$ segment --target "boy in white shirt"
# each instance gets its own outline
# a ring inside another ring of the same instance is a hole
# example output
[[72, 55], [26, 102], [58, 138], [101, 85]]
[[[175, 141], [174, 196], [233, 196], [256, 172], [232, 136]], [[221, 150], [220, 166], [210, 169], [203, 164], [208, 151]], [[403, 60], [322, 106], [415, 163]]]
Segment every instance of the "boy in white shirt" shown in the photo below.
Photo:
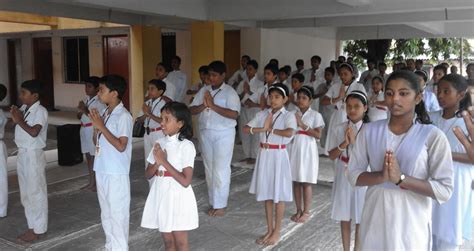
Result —
[[193, 101], [190, 105], [190, 110], [193, 115], [198, 115], [202, 153], [205, 168], [206, 180], [208, 187], [209, 202], [211, 207], [208, 211], [208, 216], [223, 216], [227, 207], [229, 192], [231, 171], [230, 166], [232, 157], [236, 131], [235, 129], [236, 123], [240, 110], [240, 100], [238, 95], [234, 89], [229, 85], [225, 84], [226, 65], [221, 61], [214, 61], [209, 66], [210, 81], [211, 85], [205, 86], [197, 93]]
[[315, 82], [320, 83], [324, 82], [324, 69], [320, 68], [321, 61], [321, 57], [317, 55], [315, 55], [311, 57], [311, 68], [304, 71], [303, 76], [304, 74], [305, 80], [305, 85], [315, 86]]
[[235, 90], [236, 89], [240, 82], [246, 80], [247, 80], [246, 69], [247, 63], [252, 59], [247, 55], [243, 55], [241, 58], [241, 68], [236, 71], [228, 80], [228, 84], [232, 86]]
[[176, 88], [176, 97], [175, 101], [180, 102], [184, 102], [185, 94], [186, 96], [187, 82], [187, 77], [185, 73], [180, 70], [181, 60], [182, 59], [178, 56], [174, 56], [171, 60], [171, 65], [172, 71], [170, 72], [169, 73], [167, 77], [170, 81], [170, 82], [174, 84]]
[[48, 220], [48, 203], [46, 177], [45, 170], [46, 164], [46, 160], [43, 149], [46, 145], [46, 138], [48, 123], [48, 112], [39, 102], [42, 85], [38, 80], [29, 80], [22, 83], [19, 97], [23, 104], [20, 108], [12, 106], [10, 111], [12, 119], [15, 124], [15, 142], [18, 148], [17, 161], [17, 171], [19, 182], [21, 201], [24, 208], [29, 229], [17, 237], [17, 241], [29, 243], [39, 239], [47, 230]]
[[101, 101], [107, 105], [106, 111], [91, 110], [89, 115], [93, 124], [95, 131], [94, 136], [96, 144], [96, 149], [94, 167], [96, 174], [97, 193], [101, 211], [101, 221], [106, 237], [105, 250], [128, 250], [129, 220], [130, 196], [130, 182], [129, 173], [131, 161], [132, 144], [132, 134], [133, 120], [131, 115], [124, 106], [121, 100], [126, 90], [126, 85], [125, 81], [121, 76], [115, 75], [109, 75], [102, 78], [101, 81], [98, 94]]
[[166, 85], [166, 91], [163, 96], [167, 102], [176, 100], [178, 98], [178, 94], [177, 89], [175, 85], [175, 83], [171, 82], [169, 78], [168, 77], [169, 72], [171, 71], [171, 67], [161, 62], [159, 63], [158, 63], [155, 69], [155, 75], [158, 79], [163, 81]]

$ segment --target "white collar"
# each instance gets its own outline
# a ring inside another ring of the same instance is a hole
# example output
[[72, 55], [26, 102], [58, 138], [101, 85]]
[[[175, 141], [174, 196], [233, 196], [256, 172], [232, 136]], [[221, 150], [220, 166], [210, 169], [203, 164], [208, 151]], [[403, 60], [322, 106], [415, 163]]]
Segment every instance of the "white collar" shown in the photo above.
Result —
[[[37, 101], [28, 108], [28, 111], [30, 111], [34, 110], [40, 105], [40, 101], [39, 100]], [[24, 105], [24, 110], [25, 110], [27, 109], [27, 105]]]
[[179, 140], [179, 133], [177, 133], [171, 136], [167, 135], [166, 137], [169, 142], [175, 142]]
[[349, 120], [349, 125], [354, 126], [357, 128], [358, 131], [361, 127], [363, 123], [363, 120], [361, 120], [354, 124], [353, 122]]

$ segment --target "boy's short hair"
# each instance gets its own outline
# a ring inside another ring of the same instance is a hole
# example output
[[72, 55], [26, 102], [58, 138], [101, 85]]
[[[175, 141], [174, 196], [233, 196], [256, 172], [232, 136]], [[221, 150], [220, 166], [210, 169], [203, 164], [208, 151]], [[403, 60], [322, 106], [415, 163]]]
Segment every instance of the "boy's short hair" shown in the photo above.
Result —
[[199, 73], [206, 74], [206, 75], [209, 74], [209, 69], [207, 65], [202, 65], [204, 66], [201, 66], [198, 70]]
[[107, 75], [102, 77], [100, 83], [105, 85], [111, 92], [115, 90], [118, 94], [118, 99], [122, 100], [124, 93], [125, 95], [126, 87], [126, 82], [124, 78], [120, 76], [115, 74], [110, 74], [112, 75]]
[[328, 72], [331, 73], [334, 77], [335, 73], [335, 69], [332, 67], [327, 67], [326, 69], [325, 67], [325, 72]]
[[378, 65], [378, 67], [385, 66], [383, 67], [387, 67], [387, 66], [385, 62], [380, 62]]
[[444, 65], [440, 64], [438, 65], [436, 65], [433, 70], [433, 72], [438, 70], [442, 70], [444, 73], [444, 75], [447, 75], [447, 69]]
[[164, 93], [166, 90], [166, 83], [164, 81], [157, 79], [153, 79], [149, 81], [148, 84], [152, 84], [153, 85], [159, 90], [163, 90]]
[[7, 88], [2, 84], [0, 84], [0, 101], [3, 101], [7, 95]]
[[304, 60], [300, 59], [298, 59], [295, 64], [297, 66], [303, 66], [304, 64]]
[[292, 75], [291, 78], [294, 79], [298, 80], [300, 83], [304, 83], [305, 78], [303, 74], [299, 73], [296, 73]]
[[244, 58], [248, 60], [246, 61], [250, 61], [251, 60], [250, 56], [246, 55], [244, 55], [240, 58], [244, 59]]
[[100, 78], [96, 76], [91, 76], [84, 80], [86, 81], [83, 81], [87, 84], [92, 84], [95, 88], [99, 88], [98, 87], [100, 83]]
[[321, 62], [321, 57], [317, 55], [315, 55], [311, 57], [311, 61], [315, 60], [319, 62], [320, 64]]
[[166, 64], [162, 62], [158, 63], [156, 67], [161, 66], [164, 68], [167, 73], [171, 72], [172, 71], [172, 67], [168, 64]]
[[247, 66], [251, 66], [255, 69], [257, 70], [258, 68], [258, 64], [256, 60], [251, 60], [247, 62]]
[[286, 73], [284, 74], [288, 75], [291, 73], [289, 72], [287, 67], [281, 67], [278, 72], [281, 73]]
[[38, 96], [41, 96], [42, 94], [42, 84], [39, 80], [35, 79], [31, 80], [24, 81], [21, 85], [21, 88], [25, 89], [32, 93], [33, 94], [38, 94]]
[[274, 75], [277, 75], [278, 73], [278, 67], [276, 65], [272, 64], [270, 64], [270, 63], [266, 65], [264, 69], [264, 71], [267, 70], [271, 71]]
[[208, 65], [209, 69], [209, 71], [213, 71], [218, 73], [221, 74], [226, 73], [227, 68], [225, 63], [221, 61], [213, 61]]
[[181, 63], [181, 58], [178, 56], [176, 55], [172, 57], [172, 60], [177, 60], [180, 65]]

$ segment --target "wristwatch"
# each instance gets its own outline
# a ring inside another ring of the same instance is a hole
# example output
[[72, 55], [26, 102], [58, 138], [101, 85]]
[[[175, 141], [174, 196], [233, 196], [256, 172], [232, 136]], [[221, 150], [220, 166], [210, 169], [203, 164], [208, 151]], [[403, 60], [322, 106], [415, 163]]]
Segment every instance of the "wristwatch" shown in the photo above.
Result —
[[395, 184], [398, 186], [405, 180], [406, 176], [402, 173], [400, 177], [400, 180]]

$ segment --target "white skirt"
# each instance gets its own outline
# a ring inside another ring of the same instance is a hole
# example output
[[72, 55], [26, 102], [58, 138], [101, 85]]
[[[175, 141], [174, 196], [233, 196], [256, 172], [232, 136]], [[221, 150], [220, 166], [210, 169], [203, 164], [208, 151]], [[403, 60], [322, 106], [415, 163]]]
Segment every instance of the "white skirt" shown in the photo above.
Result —
[[186, 231], [198, 228], [199, 220], [196, 199], [191, 185], [186, 188], [181, 185], [172, 177], [156, 177], [153, 181], [151, 185], [150, 191], [145, 204], [141, 225], [143, 228], [157, 229], [161, 232], [169, 233], [175, 231]]
[[317, 182], [319, 167], [319, 156], [317, 142], [315, 138], [307, 135], [300, 134], [296, 134], [290, 146], [289, 153], [290, 162], [292, 173], [292, 181], [316, 184]]
[[88, 153], [93, 156], [95, 155], [95, 146], [93, 140], [94, 127], [92, 126], [88, 126], [90, 127], [82, 127], [81, 126], [80, 131], [81, 149], [83, 154]]
[[338, 159], [335, 162], [335, 178], [332, 189], [332, 202], [331, 219], [338, 221], [349, 221], [351, 220], [357, 224], [360, 224], [365, 198], [367, 187], [352, 187], [346, 175], [346, 168], [343, 162]]
[[256, 195], [256, 200], [259, 201], [272, 200], [276, 203], [283, 201], [290, 202], [293, 200], [291, 171], [287, 149], [260, 149], [259, 154], [258, 154], [249, 192]]
[[346, 110], [344, 109], [340, 109], [338, 110], [334, 110], [334, 111], [331, 116], [330, 121], [327, 128], [328, 131], [327, 132], [325, 145], [325, 152], [328, 152], [333, 149], [328, 149], [329, 145], [332, 145], [329, 143], [335, 140], [332, 137], [331, 131], [330, 131], [332, 127], [334, 127], [346, 121], [347, 121], [347, 117]]

